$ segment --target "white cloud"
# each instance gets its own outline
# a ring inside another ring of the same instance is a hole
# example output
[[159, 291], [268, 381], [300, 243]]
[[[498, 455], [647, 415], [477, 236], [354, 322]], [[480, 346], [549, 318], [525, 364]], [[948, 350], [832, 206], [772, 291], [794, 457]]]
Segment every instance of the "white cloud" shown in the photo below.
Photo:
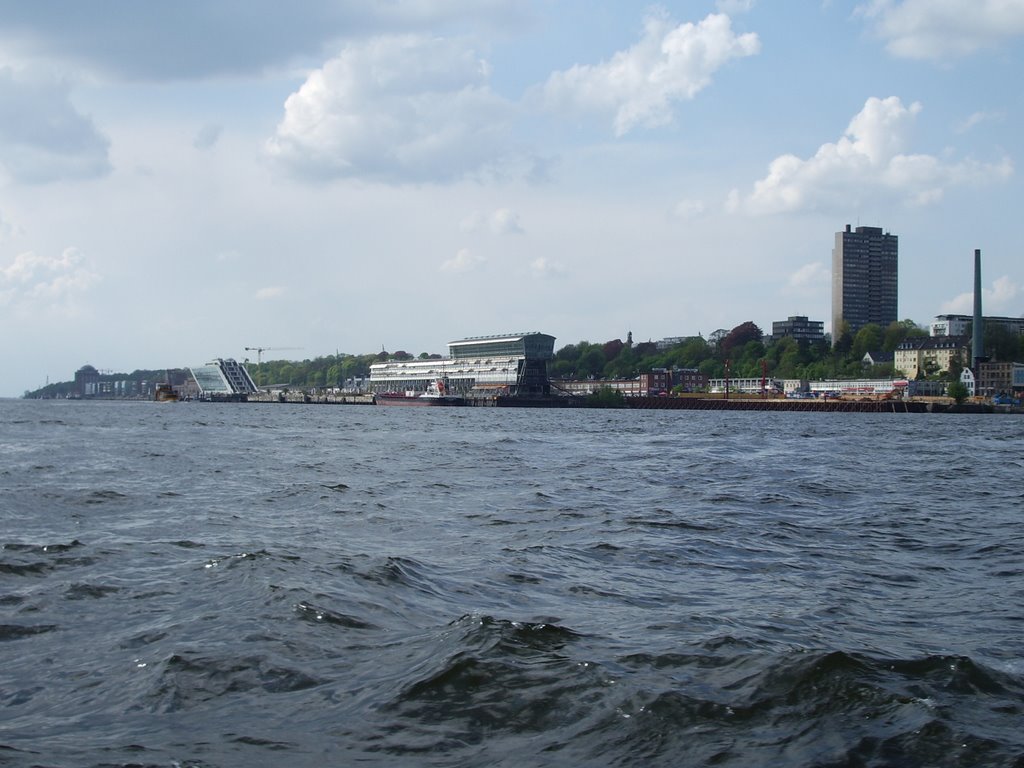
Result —
[[30, 251], [18, 254], [8, 266], [0, 266], [0, 306], [14, 305], [53, 311], [73, 312], [78, 298], [92, 288], [101, 278], [78, 248], [66, 248], [59, 257], [40, 255]]
[[545, 278], [561, 276], [566, 272], [561, 263], [546, 257], [539, 257], [530, 262], [529, 266], [531, 274], [536, 278]]
[[474, 211], [461, 222], [460, 227], [464, 232], [471, 232], [489, 231], [494, 234], [522, 234], [524, 231], [517, 212], [508, 208], [500, 208], [489, 214], [484, 214], [478, 211]]
[[705, 205], [703, 201], [695, 199], [683, 199], [674, 206], [673, 215], [677, 218], [685, 220], [697, 219], [705, 214]]
[[959, 134], [967, 133], [977, 126], [987, 122], [1001, 122], [1004, 116], [1001, 112], [979, 111], [972, 114], [967, 118], [956, 126], [955, 131]]
[[463, 248], [458, 251], [455, 256], [442, 263], [441, 270], [452, 272], [466, 272], [472, 270], [485, 261], [483, 257], [473, 253], [469, 249]]
[[[1015, 309], [1011, 303], [1020, 293], [1020, 288], [1007, 274], [994, 279], [991, 288], [982, 288], [983, 312], [988, 315]], [[959, 295], [943, 304], [941, 308], [941, 314], [971, 314], [973, 310], [973, 292], [966, 292]]]
[[687, 23], [676, 25], [663, 13], [649, 15], [645, 20], [643, 36], [637, 44], [627, 50], [616, 53], [610, 61], [596, 65], [576, 65], [567, 70], [553, 73], [543, 87], [543, 100], [549, 109], [607, 114], [612, 116], [615, 135], [621, 136], [638, 126], [658, 126], [672, 121], [674, 103], [692, 99], [711, 82], [713, 75], [731, 60], [757, 54], [761, 47], [755, 33], [737, 35], [732, 31], [730, 18], [723, 14], [711, 14], [697, 24]]
[[719, 12], [734, 16], [751, 11], [756, 4], [756, 0], [716, 0], [716, 7]]
[[969, 160], [951, 163], [930, 155], [905, 153], [914, 121], [922, 108], [917, 101], [906, 107], [898, 97], [882, 99], [872, 97], [851, 121], [844, 135], [837, 142], [822, 145], [814, 156], [805, 160], [793, 155], [782, 155], [770, 163], [768, 176], [755, 183], [753, 191], [746, 199], [734, 192], [727, 202], [727, 209], [755, 214], [767, 214], [812, 209], [847, 209], [865, 198], [886, 199], [911, 205], [927, 205], [941, 199], [946, 188], [967, 183], [982, 183], [1011, 176], [1013, 169], [1009, 158], [991, 165]]
[[107, 174], [111, 168], [108, 158], [109, 141], [96, 128], [91, 119], [79, 113], [70, 102], [67, 85], [3, 67], [0, 71], [0, 163], [17, 182], [42, 183], [68, 178], [93, 178]]
[[858, 8], [858, 12], [873, 23], [875, 32], [886, 41], [887, 51], [898, 57], [918, 59], [936, 59], [966, 56], [1024, 35], [1024, 3], [1016, 0], [873, 0]]
[[831, 284], [831, 270], [820, 262], [813, 262], [802, 266], [789, 275], [787, 282], [789, 288], [798, 292], [812, 292], [817, 293]]
[[303, 85], [286, 100], [284, 117], [267, 145], [268, 153], [295, 175], [317, 179], [351, 177], [388, 182], [451, 181], [485, 171], [499, 163], [507, 142], [510, 105], [488, 88], [489, 66], [464, 41], [407, 35], [381, 38], [347, 46], [340, 54], [310, 74]]
[[258, 289], [254, 294], [254, 298], [261, 301], [266, 300], [270, 300], [278, 298], [284, 294], [286, 289], [281, 286], [269, 286]]

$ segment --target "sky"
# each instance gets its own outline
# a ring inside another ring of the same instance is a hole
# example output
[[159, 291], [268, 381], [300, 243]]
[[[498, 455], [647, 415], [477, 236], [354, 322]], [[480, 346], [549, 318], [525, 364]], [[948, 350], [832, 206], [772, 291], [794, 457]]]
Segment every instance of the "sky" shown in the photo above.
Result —
[[937, 313], [970, 313], [974, 248], [982, 248], [985, 314], [1024, 314], [1024, 267], [1018, 235], [1024, 152], [1024, 0], [719, 0], [643, 3], [609, 0], [235, 0], [140, 3], [133, 0], [0, 0], [0, 396], [17, 397], [48, 382], [69, 380], [82, 364], [117, 372], [198, 365], [216, 357], [284, 359], [390, 351], [446, 353], [449, 340], [538, 330], [565, 344], [708, 334], [752, 320], [769, 333], [773, 321], [800, 314], [831, 324], [831, 247], [845, 224], [881, 227], [899, 237], [899, 315], [926, 325]]

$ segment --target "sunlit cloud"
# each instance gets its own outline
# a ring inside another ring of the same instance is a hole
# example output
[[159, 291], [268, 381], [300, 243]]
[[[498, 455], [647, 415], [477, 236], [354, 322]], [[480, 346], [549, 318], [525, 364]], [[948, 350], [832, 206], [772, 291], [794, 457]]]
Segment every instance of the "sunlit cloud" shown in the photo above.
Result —
[[711, 14], [698, 23], [675, 24], [663, 11], [646, 17], [642, 39], [629, 49], [615, 53], [609, 61], [594, 65], [578, 64], [567, 70], [553, 73], [542, 88], [542, 99], [547, 108], [555, 112], [599, 114], [611, 117], [615, 136], [622, 136], [639, 126], [654, 127], [671, 122], [675, 105], [679, 102], [691, 100], [711, 83], [714, 74], [732, 60], [757, 54], [760, 50], [759, 37], [753, 33], [738, 35], [733, 32], [730, 17], [724, 14]]
[[0, 267], [0, 306], [15, 305], [53, 311], [74, 312], [78, 300], [100, 281], [100, 275], [83, 253], [76, 248], [68, 248], [58, 257], [43, 255], [31, 251], [18, 254], [10, 264]]
[[802, 266], [789, 275], [786, 283], [789, 288], [798, 291], [812, 291], [817, 292], [829, 285], [831, 280], [831, 270], [820, 262], [813, 262]]
[[[999, 312], [1012, 311], [1017, 308], [1013, 307], [1013, 302], [1020, 294], [1022, 289], [1009, 276], [1004, 275], [995, 279], [990, 288], [983, 287], [982, 292], [983, 312], [989, 315]], [[965, 292], [942, 304], [941, 311], [945, 314], [972, 314], [974, 297], [972, 292]]]
[[886, 48], [892, 55], [903, 58], [940, 60], [967, 56], [1024, 36], [1024, 4], [1016, 0], [872, 0], [856, 8], [858, 13], [868, 21], [877, 35], [886, 41]]
[[549, 278], [562, 276], [565, 272], [565, 268], [557, 261], [543, 257], [538, 257], [531, 261], [529, 266], [531, 275], [536, 278]]
[[483, 257], [473, 253], [469, 249], [463, 248], [458, 251], [452, 258], [443, 262], [441, 266], [441, 270], [451, 272], [466, 272], [474, 269], [485, 261]]
[[487, 215], [476, 210], [464, 219], [459, 226], [461, 230], [468, 233], [486, 231], [496, 234], [522, 234], [524, 230], [518, 214], [514, 210], [507, 208], [500, 208]]
[[726, 205], [730, 211], [754, 214], [768, 214], [818, 209], [843, 210], [856, 205], [866, 197], [917, 206], [929, 205], [941, 200], [947, 188], [967, 184], [983, 184], [1008, 178], [1014, 170], [1008, 157], [997, 163], [983, 163], [970, 159], [952, 162], [932, 155], [907, 153], [911, 129], [923, 106], [918, 101], [905, 106], [897, 96], [884, 99], [872, 97], [851, 121], [843, 136], [836, 142], [822, 145], [812, 157], [805, 159], [792, 155], [782, 155], [771, 162], [767, 176], [755, 183], [751, 193], [744, 198], [737, 190], [731, 193]]
[[286, 100], [283, 118], [266, 146], [268, 154], [292, 175], [309, 179], [356, 178], [390, 183], [423, 182], [445, 183], [492, 170], [506, 160], [511, 105], [489, 88], [490, 67], [466, 40], [406, 35], [349, 43], [341, 53], [310, 74], [302, 86]]

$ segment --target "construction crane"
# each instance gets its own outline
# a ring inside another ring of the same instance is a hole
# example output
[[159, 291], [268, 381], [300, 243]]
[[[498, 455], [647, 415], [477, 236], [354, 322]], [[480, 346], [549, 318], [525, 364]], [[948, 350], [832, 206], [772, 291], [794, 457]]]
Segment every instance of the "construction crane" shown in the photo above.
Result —
[[265, 351], [273, 351], [296, 350], [303, 349], [300, 347], [244, 347], [245, 351], [257, 351], [257, 367], [261, 364], [262, 353]]
[[[256, 352], [256, 376], [257, 380], [262, 378], [260, 369], [263, 361], [263, 352], [278, 351], [282, 351], [286, 349], [302, 349], [302, 347], [246, 347], [246, 352]], [[257, 385], [262, 387], [262, 383], [260, 380]]]

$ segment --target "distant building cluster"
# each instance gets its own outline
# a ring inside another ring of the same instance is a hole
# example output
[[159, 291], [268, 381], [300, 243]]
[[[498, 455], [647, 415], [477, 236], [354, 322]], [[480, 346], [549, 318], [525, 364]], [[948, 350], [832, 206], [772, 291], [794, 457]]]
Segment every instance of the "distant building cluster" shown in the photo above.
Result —
[[[629, 396], [652, 396], [703, 391], [774, 392], [787, 394], [844, 391], [875, 393], [905, 387], [922, 393], [943, 383], [923, 379], [962, 369], [961, 379], [972, 395], [1024, 391], [1024, 363], [1010, 360], [988, 360], [981, 355], [981, 327], [995, 328], [1017, 337], [1024, 336], [1024, 318], [981, 315], [980, 251], [975, 252], [975, 315], [947, 314], [935, 316], [928, 336], [909, 336], [891, 353], [869, 350], [862, 359], [865, 366], [890, 365], [898, 378], [852, 382], [806, 382], [762, 379], [710, 379], [697, 368], [657, 368], [630, 379], [550, 382], [546, 368], [554, 356], [554, 337], [538, 332], [472, 337], [450, 342], [448, 357], [382, 361], [371, 365], [369, 380], [361, 383], [368, 393], [422, 393], [441, 382], [445, 390], [469, 397], [512, 396], [586, 395], [607, 388]], [[898, 237], [877, 227], [847, 225], [836, 234], [832, 251], [832, 344], [842, 332], [852, 336], [871, 323], [884, 329], [898, 321]], [[183, 381], [173, 382], [175, 396], [199, 399], [240, 399], [259, 391], [244, 365], [232, 359], [219, 359], [188, 369]], [[75, 373], [75, 394], [79, 397], [149, 397], [170, 383], [135, 379], [113, 380], [87, 364]], [[790, 338], [802, 344], [820, 344], [826, 341], [824, 322], [798, 314], [772, 323], [772, 333], [763, 340], [774, 343]], [[686, 342], [685, 337], [666, 337], [654, 345], [657, 350], [666, 350]], [[722, 329], [709, 335], [708, 343], [722, 341], [728, 332]]]
[[104, 375], [92, 365], [84, 365], [74, 373], [74, 392], [77, 397], [86, 398], [100, 398], [147, 399], [153, 397], [158, 381], [146, 379], [125, 378], [113, 379]]

